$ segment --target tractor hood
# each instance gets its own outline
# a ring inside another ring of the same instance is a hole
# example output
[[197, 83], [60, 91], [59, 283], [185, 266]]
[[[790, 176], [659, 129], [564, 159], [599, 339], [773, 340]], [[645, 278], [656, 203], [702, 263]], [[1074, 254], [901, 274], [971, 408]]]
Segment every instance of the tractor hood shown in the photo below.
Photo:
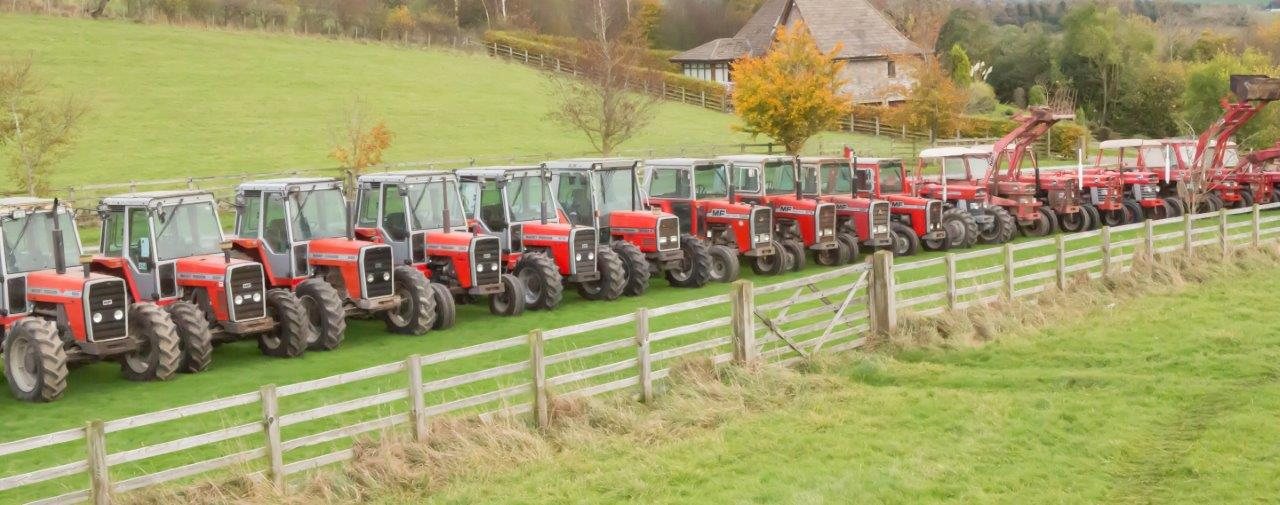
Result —
[[175, 261], [177, 267], [179, 283], [194, 280], [215, 280], [221, 283], [227, 271], [236, 266], [247, 264], [256, 264], [256, 262], [235, 258], [227, 262], [225, 257], [220, 254], [209, 254], [182, 258]]
[[42, 270], [26, 273], [26, 287], [29, 299], [35, 302], [51, 302], [64, 303], [69, 300], [78, 300], [82, 297], [85, 287], [92, 282], [103, 280], [116, 279], [116, 277], [92, 272], [87, 279], [83, 274], [83, 266], [73, 266], [66, 269], [65, 273], [60, 274], [53, 270]]
[[429, 253], [439, 254], [443, 254], [469, 251], [474, 237], [474, 235], [468, 232], [458, 231], [447, 232], [441, 231], [430, 231], [425, 233], [426, 247]]
[[838, 211], [847, 212], [855, 209], [864, 210], [870, 206], [871, 202], [869, 199], [857, 198], [847, 195], [826, 195], [820, 198], [822, 201], [835, 204]]
[[337, 237], [335, 238], [324, 238], [314, 239], [308, 242], [308, 260], [315, 265], [340, 266], [357, 261], [362, 250], [377, 243], [361, 240], [350, 240], [346, 238]]
[[780, 215], [813, 215], [819, 205], [820, 201], [808, 198], [797, 198], [793, 195], [770, 196], [769, 202], [775, 208], [775, 212]]

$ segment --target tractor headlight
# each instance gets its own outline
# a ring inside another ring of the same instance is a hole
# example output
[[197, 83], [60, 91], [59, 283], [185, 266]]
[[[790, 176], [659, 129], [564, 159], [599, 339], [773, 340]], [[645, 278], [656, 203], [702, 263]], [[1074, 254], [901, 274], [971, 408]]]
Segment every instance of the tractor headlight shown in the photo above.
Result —
[[499, 269], [499, 263], [495, 263], [497, 262], [491, 264], [491, 270], [497, 272]]
[[368, 283], [372, 283], [376, 280], [375, 279], [374, 275], [370, 273], [371, 274], [367, 274], [366, 278], [366, 282]]
[[102, 313], [98, 312], [93, 314], [92, 319], [94, 323], [99, 323], [101, 322], [103, 318]]
[[234, 299], [233, 300], [235, 305], [242, 305], [244, 301], [244, 299], [242, 295], [235, 295]]
[[888, 234], [890, 230], [888, 225], [875, 225], [875, 234]]
[[485, 264], [481, 263], [479, 263], [476, 268], [477, 272], [484, 272], [485, 270]]
[[770, 240], [770, 235], [768, 234], [758, 234], [756, 240], [759, 242], [766, 242]]
[[391, 276], [390, 272], [383, 272], [382, 276], [382, 280], [385, 281], [389, 281], [391, 277]]
[[255, 292], [252, 296], [252, 300], [255, 302], [260, 302], [262, 299], [262, 294], [259, 292]]
[[580, 252], [576, 254], [575, 259], [578, 261], [582, 261], [584, 258], [583, 253]]
[[587, 259], [590, 260], [595, 260], [596, 254], [593, 252], [588, 252], [587, 255]]
[[124, 317], [124, 311], [121, 309], [116, 309], [113, 314], [113, 318], [118, 321], [123, 319]]

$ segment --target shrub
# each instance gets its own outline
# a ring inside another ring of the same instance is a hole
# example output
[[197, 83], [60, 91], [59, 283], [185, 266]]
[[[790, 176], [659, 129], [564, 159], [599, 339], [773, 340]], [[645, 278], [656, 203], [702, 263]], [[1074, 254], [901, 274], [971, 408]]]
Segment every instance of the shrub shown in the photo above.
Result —
[[1029, 89], [1027, 96], [1027, 106], [1041, 106], [1047, 104], [1047, 90], [1045, 86], [1040, 84], [1036, 84]]
[[988, 114], [996, 110], [998, 103], [994, 88], [990, 85], [981, 81], [975, 81], [967, 88], [967, 102], [965, 108], [965, 112], [969, 114]]

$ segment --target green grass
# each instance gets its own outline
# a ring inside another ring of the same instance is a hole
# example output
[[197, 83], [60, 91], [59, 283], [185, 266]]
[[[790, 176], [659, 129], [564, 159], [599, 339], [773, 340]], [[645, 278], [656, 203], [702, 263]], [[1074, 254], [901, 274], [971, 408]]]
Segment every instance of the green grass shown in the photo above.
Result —
[[[330, 133], [347, 105], [358, 95], [397, 135], [385, 159], [390, 162], [479, 157], [582, 154], [591, 150], [584, 136], [549, 122], [545, 116], [552, 107], [544, 74], [523, 66], [501, 62], [478, 53], [413, 48], [256, 32], [225, 31], [108, 21], [0, 14], [0, 57], [32, 55], [40, 75], [59, 90], [80, 96], [93, 105], [81, 139], [54, 175], [55, 186], [335, 166], [326, 156], [332, 146]], [[682, 146], [754, 142], [749, 136], [733, 131], [734, 117], [686, 105], [663, 104], [651, 125], [622, 149], [654, 149], [670, 153]], [[829, 145], [869, 142], [866, 137], [823, 135]]]
[[915, 350], [858, 360], [833, 371], [840, 384], [793, 400], [782, 408], [731, 419], [722, 425], [654, 445], [614, 438], [573, 446], [550, 458], [501, 472], [472, 472], [429, 498], [438, 503], [1216, 503], [1268, 502], [1280, 493], [1280, 432], [1274, 429], [1274, 414], [1280, 407], [1280, 335], [1270, 308], [1280, 269], [1273, 268], [1221, 279], [1169, 294], [1128, 300], [1040, 330], [1008, 335], [984, 348], [956, 350]]

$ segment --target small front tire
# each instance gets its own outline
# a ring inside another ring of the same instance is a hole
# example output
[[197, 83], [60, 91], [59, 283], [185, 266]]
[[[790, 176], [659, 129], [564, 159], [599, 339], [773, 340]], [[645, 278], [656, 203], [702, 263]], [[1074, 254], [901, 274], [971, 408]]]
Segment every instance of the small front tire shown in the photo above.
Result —
[[150, 303], [136, 303], [130, 309], [129, 325], [131, 338], [137, 340], [138, 348], [122, 357], [120, 361], [122, 375], [129, 381], [162, 381], [171, 379], [176, 373], [182, 360], [180, 337], [172, 320], [166, 312], [158, 306]]
[[289, 358], [301, 356], [306, 350], [308, 341], [313, 340], [307, 321], [306, 310], [293, 292], [283, 289], [271, 289], [266, 292], [267, 314], [274, 319], [276, 326], [270, 331], [258, 336], [258, 347], [263, 355], [281, 358]]
[[489, 309], [492, 314], [507, 317], [521, 315], [525, 309], [525, 289], [519, 278], [511, 274], [503, 274], [500, 279], [504, 291], [489, 296]]

